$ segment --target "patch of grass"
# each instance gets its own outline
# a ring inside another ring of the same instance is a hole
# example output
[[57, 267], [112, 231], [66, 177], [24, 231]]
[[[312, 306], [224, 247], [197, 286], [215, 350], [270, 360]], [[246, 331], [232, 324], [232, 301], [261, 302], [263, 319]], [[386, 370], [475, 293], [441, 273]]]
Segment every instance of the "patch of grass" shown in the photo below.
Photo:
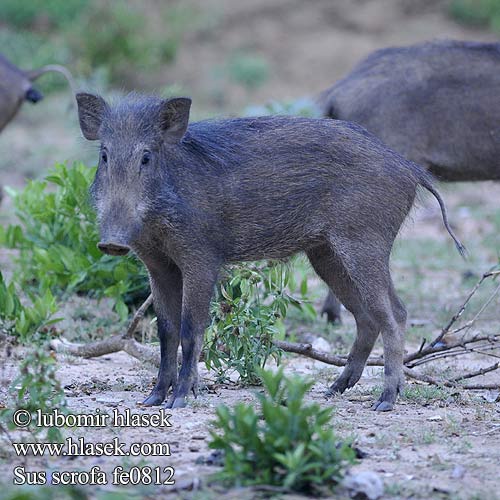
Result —
[[444, 401], [450, 397], [450, 392], [444, 388], [429, 385], [411, 384], [406, 384], [405, 388], [404, 388], [400, 397], [403, 400], [409, 401], [420, 405], [425, 404], [429, 404], [436, 401]]

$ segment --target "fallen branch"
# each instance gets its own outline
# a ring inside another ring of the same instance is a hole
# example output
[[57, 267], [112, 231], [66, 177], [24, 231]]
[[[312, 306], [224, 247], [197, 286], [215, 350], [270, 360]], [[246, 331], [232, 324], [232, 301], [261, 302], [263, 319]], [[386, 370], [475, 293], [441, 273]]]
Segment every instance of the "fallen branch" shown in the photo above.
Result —
[[[479, 389], [500, 389], [500, 383], [486, 384], [471, 384], [465, 385], [460, 382], [491, 372], [500, 368], [500, 363], [496, 363], [485, 368], [460, 375], [450, 380], [442, 381], [427, 375], [417, 373], [412, 369], [422, 364], [434, 361], [438, 359], [473, 353], [496, 357], [499, 356], [485, 351], [500, 349], [500, 334], [490, 335], [478, 335], [468, 338], [463, 334], [461, 340], [449, 341], [459, 332], [464, 330], [468, 331], [500, 290], [500, 284], [494, 291], [475, 316], [464, 325], [452, 331], [452, 327], [463, 314], [475, 293], [486, 279], [500, 275], [500, 271], [493, 271], [484, 274], [471, 291], [457, 312], [434, 340], [427, 345], [424, 338], [418, 350], [405, 356], [404, 361], [404, 372], [409, 378], [432, 385], [474, 390]], [[160, 357], [158, 350], [139, 343], [132, 338], [140, 321], [149, 307], [153, 303], [151, 294], [137, 311], [131, 321], [125, 333], [87, 344], [73, 344], [61, 339], [52, 341], [51, 346], [54, 350], [67, 353], [86, 358], [91, 358], [120, 351], [124, 351], [143, 362], [148, 362], [159, 367]], [[340, 367], [345, 366], [347, 362], [347, 356], [340, 356], [327, 353], [314, 349], [310, 343], [296, 343], [274, 340], [273, 344], [284, 351], [299, 354], [329, 364]], [[367, 360], [366, 366], [384, 366], [383, 357], [371, 358]]]
[[148, 362], [159, 367], [160, 359], [158, 350], [137, 342], [132, 337], [136, 330], [139, 323], [152, 303], [152, 294], [148, 297], [135, 313], [126, 331], [122, 334], [114, 335], [105, 339], [84, 344], [71, 343], [64, 339], [53, 339], [50, 343], [50, 347], [57, 352], [61, 352], [85, 358], [91, 358], [109, 354], [116, 352], [123, 351], [143, 362]]

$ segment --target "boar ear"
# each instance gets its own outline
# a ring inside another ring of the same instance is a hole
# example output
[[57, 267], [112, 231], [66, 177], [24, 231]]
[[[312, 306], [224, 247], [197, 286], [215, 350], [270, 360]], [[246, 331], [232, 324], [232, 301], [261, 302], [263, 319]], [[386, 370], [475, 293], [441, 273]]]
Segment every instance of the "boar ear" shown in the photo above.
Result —
[[188, 125], [191, 102], [190, 98], [181, 97], [164, 100], [161, 104], [160, 114], [161, 126], [165, 141], [172, 143], [180, 142], [185, 133]]
[[81, 130], [85, 138], [89, 140], [97, 140], [99, 129], [101, 125], [104, 113], [108, 106], [102, 97], [86, 93], [77, 93], [76, 97], [78, 108], [79, 121]]

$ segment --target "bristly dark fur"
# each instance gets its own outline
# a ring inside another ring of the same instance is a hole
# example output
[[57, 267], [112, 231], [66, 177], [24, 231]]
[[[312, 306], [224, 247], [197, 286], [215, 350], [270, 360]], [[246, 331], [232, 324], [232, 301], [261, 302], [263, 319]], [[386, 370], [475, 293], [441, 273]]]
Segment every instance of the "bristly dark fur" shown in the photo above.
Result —
[[[424, 170], [399, 155], [358, 125], [340, 121], [279, 116], [204, 121], [188, 125], [190, 99], [184, 98], [165, 100], [134, 96], [110, 106], [97, 96], [78, 94], [80, 123], [85, 136], [102, 141], [101, 158], [92, 190], [100, 224], [101, 239], [100, 248], [116, 255], [133, 249], [149, 269], [160, 338], [161, 360], [157, 384], [144, 404], [161, 404], [171, 386], [173, 390], [168, 407], [184, 406], [188, 393], [197, 387], [197, 367], [211, 296], [220, 269], [225, 263], [262, 259], [283, 259], [304, 251], [318, 274], [331, 287], [356, 318], [359, 333], [345, 369], [330, 390], [340, 392], [356, 384], [379, 332], [383, 335], [385, 350], [385, 387], [375, 409], [390, 410], [402, 385], [403, 336], [407, 314], [393, 287], [389, 269], [389, 258], [394, 240], [413, 203], [418, 185], [422, 185], [440, 199]], [[182, 367], [177, 375], [177, 348], [181, 342], [183, 355]]]

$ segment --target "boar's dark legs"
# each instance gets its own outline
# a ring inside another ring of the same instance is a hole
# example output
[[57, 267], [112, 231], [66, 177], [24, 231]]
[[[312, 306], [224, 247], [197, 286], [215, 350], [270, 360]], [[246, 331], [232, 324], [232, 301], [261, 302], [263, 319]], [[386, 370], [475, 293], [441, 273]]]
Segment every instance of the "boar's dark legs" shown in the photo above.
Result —
[[327, 315], [327, 321], [334, 324], [337, 323], [341, 323], [341, 305], [339, 301], [335, 296], [331, 290], [329, 290], [327, 297], [326, 296], [325, 301], [321, 311], [321, 315]]
[[380, 255], [383, 260], [370, 258], [370, 249], [363, 253], [358, 247], [358, 253], [362, 254], [362, 259], [353, 261], [348, 257], [356, 254], [348, 251], [342, 251], [342, 259], [328, 244], [311, 250], [307, 254], [314, 269], [346, 307], [355, 317], [357, 328], [357, 336], [349, 355], [347, 363], [342, 373], [330, 388], [329, 393], [341, 393], [354, 386], [361, 376], [367, 359], [380, 332], [383, 338], [385, 363], [384, 370], [385, 377], [383, 394], [373, 406], [374, 410], [387, 411], [392, 409], [403, 382], [403, 346], [406, 312], [402, 303], [396, 295], [387, 267], [379, 264], [388, 260]]
[[335, 255], [329, 246], [315, 248], [307, 254], [316, 273], [341, 297], [346, 308], [354, 315], [357, 326], [357, 337], [348, 357], [347, 363], [342, 373], [330, 388], [328, 394], [341, 393], [355, 385], [361, 376], [367, 359], [379, 334], [378, 326], [373, 321], [367, 312], [357, 288], [342, 263]]
[[182, 277], [180, 269], [175, 264], [171, 263], [160, 271], [150, 271], [150, 282], [157, 319], [158, 334], [160, 342], [161, 361], [156, 385], [143, 404], [149, 406], [160, 405], [164, 400], [170, 387], [175, 387], [177, 383], [177, 353], [180, 340], [180, 333], [182, 298]]
[[198, 389], [198, 371], [197, 367], [203, 343], [204, 333], [209, 316], [209, 307], [217, 277], [217, 272], [211, 272], [209, 265], [207, 268], [194, 270], [191, 266], [183, 276], [183, 291], [180, 335], [182, 350], [182, 363], [177, 384], [170, 399], [166, 403], [166, 408], [174, 408], [186, 406], [186, 399], [191, 390], [196, 396]]

